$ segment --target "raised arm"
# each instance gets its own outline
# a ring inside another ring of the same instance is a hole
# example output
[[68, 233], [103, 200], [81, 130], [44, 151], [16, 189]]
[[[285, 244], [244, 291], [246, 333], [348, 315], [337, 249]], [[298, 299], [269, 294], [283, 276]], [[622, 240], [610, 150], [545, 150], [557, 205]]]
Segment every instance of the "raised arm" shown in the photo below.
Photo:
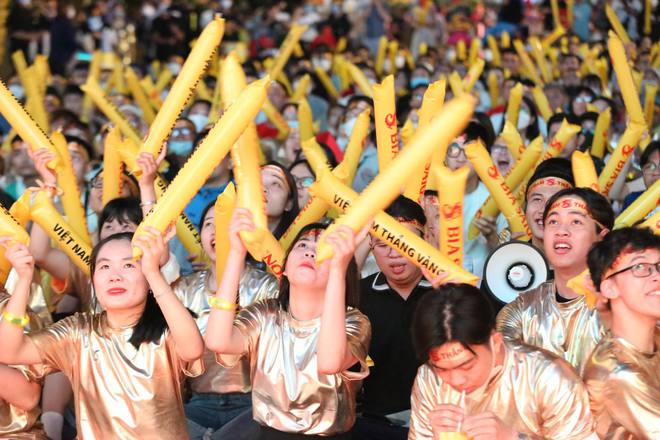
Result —
[[142, 249], [143, 255], [141, 261], [142, 271], [165, 318], [174, 341], [177, 353], [183, 361], [192, 361], [200, 358], [203, 352], [203, 341], [193, 317], [178, 299], [160, 271], [159, 261], [163, 253], [167, 252], [167, 244], [158, 230], [151, 228], [146, 228], [148, 234], [137, 236], [134, 240], [136, 245]]
[[0, 400], [4, 400], [8, 403], [25, 411], [29, 411], [38, 405], [41, 393], [41, 386], [37, 383], [29, 381], [23, 374], [14, 368], [0, 364]]
[[[251, 212], [243, 208], [238, 208], [234, 211], [229, 228], [229, 239], [230, 251], [228, 255], [224, 272], [215, 296], [215, 305], [210, 314], [206, 333], [204, 337], [207, 348], [217, 353], [228, 354], [243, 354], [247, 349], [247, 341], [244, 335], [233, 325], [235, 314], [240, 277], [244, 264], [247, 251], [239, 236], [239, 232], [255, 230]], [[216, 247], [224, 244], [216, 243]]]
[[25, 245], [19, 243], [10, 245], [10, 237], [1, 237], [0, 246], [5, 247], [5, 257], [11, 264], [19, 277], [13, 293], [5, 306], [0, 323], [0, 363], [7, 364], [35, 364], [41, 362], [41, 357], [35, 346], [24, 334], [24, 329], [28, 322], [26, 311], [34, 269], [34, 259]]

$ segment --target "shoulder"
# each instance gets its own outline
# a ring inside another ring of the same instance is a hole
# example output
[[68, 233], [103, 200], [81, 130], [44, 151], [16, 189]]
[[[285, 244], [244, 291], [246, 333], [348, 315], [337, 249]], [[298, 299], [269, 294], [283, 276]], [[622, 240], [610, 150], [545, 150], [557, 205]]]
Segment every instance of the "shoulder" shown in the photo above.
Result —
[[596, 380], [606, 380], [606, 379], [629, 374], [632, 370], [632, 365], [627, 362], [621, 362], [617, 354], [615, 338], [607, 337], [599, 342], [594, 349], [585, 367], [584, 374], [584, 382]]
[[554, 290], [553, 287], [555, 282], [551, 281], [547, 281], [535, 288], [522, 293], [513, 301], [505, 307], [505, 309], [509, 307], [523, 310], [537, 305], [541, 302], [540, 300], [552, 294]]
[[258, 301], [244, 308], [239, 311], [239, 316], [245, 317], [262, 318], [273, 315], [278, 315], [281, 309], [278, 299], [272, 298], [263, 300]]
[[[522, 343], [512, 343], [508, 342], [507, 347], [511, 354], [514, 365], [518, 368], [523, 368], [527, 367], [530, 377], [535, 377], [539, 384], [547, 384], [550, 386], [558, 386], [562, 383], [570, 383], [574, 384], [581, 383], [581, 380], [575, 369], [565, 360], [543, 349]], [[556, 379], [562, 379], [559, 383]]]

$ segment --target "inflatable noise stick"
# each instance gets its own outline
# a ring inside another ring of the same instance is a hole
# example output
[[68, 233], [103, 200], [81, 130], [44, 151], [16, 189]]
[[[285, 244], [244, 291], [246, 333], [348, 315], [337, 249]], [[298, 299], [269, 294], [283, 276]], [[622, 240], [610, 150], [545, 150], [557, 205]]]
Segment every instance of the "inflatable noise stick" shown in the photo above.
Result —
[[538, 86], [543, 86], [543, 81], [539, 75], [534, 64], [528, 54], [522, 42], [517, 38], [514, 42], [514, 47], [520, 58], [522, 63], [526, 70], [528, 75], [534, 82]]
[[[8, 211], [0, 205], [0, 237], [11, 237], [13, 242], [19, 242], [27, 245], [29, 242], [29, 236], [27, 232], [17, 219]], [[0, 248], [0, 281], [4, 285], [11, 269], [11, 266], [8, 260], [4, 257], [4, 249]]]
[[318, 143], [314, 138], [312, 138], [301, 142], [301, 148], [307, 160], [315, 174], [319, 173], [324, 169], [329, 169], [329, 164], [328, 159], [326, 155]]
[[475, 170], [488, 189], [499, 208], [506, 218], [511, 228], [511, 233], [521, 233], [525, 234], [519, 239], [528, 240], [531, 236], [531, 232], [527, 224], [524, 213], [520, 207], [515, 196], [502, 177], [490, 157], [484, 146], [478, 142], [474, 142], [466, 145], [465, 152], [468, 159], [473, 165]]
[[438, 191], [438, 208], [440, 216], [439, 233], [439, 237], [440, 251], [461, 268], [463, 260], [463, 200], [465, 191], [465, 187], [469, 171], [469, 167], [463, 167], [453, 172], [446, 167], [442, 166], [435, 170], [438, 187], [447, 189], [451, 188], [451, 190]]
[[383, 35], [379, 40], [377, 54], [375, 62], [375, 66], [374, 68], [377, 75], [382, 75], [384, 63], [388, 42], [387, 38]]
[[224, 244], [229, 243], [229, 226], [236, 202], [236, 193], [234, 185], [231, 181], [217, 198], [214, 207], [215, 244], [215, 257], [216, 277], [219, 281], [222, 279], [230, 248]]
[[326, 72], [322, 68], [318, 66], [314, 66], [314, 71], [326, 90], [332, 98], [336, 99], [340, 96], [334, 84]]
[[488, 91], [491, 103], [491, 107], [496, 107], [499, 103], [499, 81], [496, 73], [491, 70], [488, 74], [487, 79], [487, 83]]
[[603, 194], [607, 196], [617, 177], [627, 161], [629, 157], [635, 149], [646, 129], [644, 125], [638, 124], [632, 121], [626, 129], [620, 139], [617, 146], [606, 164], [599, 177], [599, 185]]
[[[463, 79], [463, 87], [466, 92], [471, 92], [476, 82], [481, 75], [485, 66], [485, 61], [482, 59], [477, 59], [471, 66]], [[477, 39], [473, 39], [473, 41], [478, 41]]]
[[522, 83], [517, 83], [511, 90], [509, 96], [509, 100], [506, 111], [506, 120], [512, 124], [517, 127], [519, 113], [524, 89]]
[[614, 33], [610, 32], [608, 40], [608, 49], [612, 63], [623, 98], [626, 109], [630, 116], [632, 121], [641, 124], [645, 124], [645, 119], [639, 99], [638, 93], [634, 83], [632, 73], [627, 60], [624, 46], [621, 40]]
[[348, 70], [350, 76], [361, 91], [365, 95], [371, 98], [375, 97], [374, 96], [374, 90], [372, 86], [369, 81], [361, 70], [356, 66], [354, 64], [347, 61], [342, 61]]
[[572, 169], [575, 179], [575, 187], [583, 187], [590, 188], [597, 192], [601, 192], [598, 181], [598, 176], [592, 159], [589, 153], [578, 151], [573, 151], [571, 158]]
[[370, 109], [364, 109], [358, 116], [355, 124], [351, 133], [347, 147], [344, 153], [344, 157], [341, 163], [337, 166], [338, 170], [346, 173], [345, 183], [350, 186], [354, 179], [358, 166], [370, 125]]
[[492, 64], [497, 67], [501, 67], [501, 56], [497, 42], [494, 36], [488, 34], [487, 39], [487, 43], [491, 51], [492, 57]]
[[459, 75], [457, 71], [452, 71], [448, 78], [449, 84], [452, 91], [455, 97], [459, 97], [465, 93], [462, 80]]
[[645, 227], [649, 228], [653, 230], [655, 234], [660, 234], [660, 210], [656, 212], [642, 223], [638, 226], [641, 227]]
[[[167, 227], [182, 211], [227, 153], [248, 125], [254, 118], [266, 99], [266, 89], [271, 77], [267, 76], [252, 83], [242, 91], [236, 102], [228, 108], [221, 118], [211, 129], [184, 165], [153, 209], [137, 229], [135, 236], [143, 233], [144, 227], [151, 226], [163, 232]], [[137, 259], [141, 256], [139, 249], [134, 247], [133, 257]]]
[[418, 164], [428, 160], [436, 149], [449, 144], [451, 140], [455, 138], [468, 123], [475, 106], [475, 99], [469, 95], [465, 95], [446, 104], [436, 118], [431, 121], [428, 126], [418, 130], [408, 146], [400, 152], [387, 168], [381, 170], [355, 201], [351, 208], [323, 233], [319, 239], [316, 258], [318, 262], [331, 258], [333, 253], [332, 248], [326, 243], [324, 234], [329, 233], [341, 224], [349, 226], [355, 231], [359, 230], [378, 212], [384, 209], [401, 193], [401, 189], [416, 169]]
[[627, 226], [632, 226], [639, 220], [645, 217], [650, 212], [657, 207], [660, 200], [660, 180], [657, 180], [654, 184], [643, 193], [627, 208], [615, 219], [615, 228], [619, 228]]
[[294, 102], [297, 102], [304, 98], [307, 94], [307, 92], [311, 84], [311, 77], [309, 74], [305, 74], [299, 81], [290, 100]]
[[62, 217], [57, 211], [49, 198], [44, 191], [38, 191], [30, 209], [30, 215], [32, 220], [38, 224], [72, 261], [77, 266], [87, 275], [90, 275], [89, 267], [91, 260], [91, 247], [84, 241]]
[[536, 86], [532, 92], [535, 102], [543, 119], [547, 122], [553, 114], [548, 100], [543, 90], [540, 86]]
[[648, 83], [645, 88], [644, 113], [646, 122], [649, 127], [653, 126], [653, 121], [655, 102], [655, 98], [659, 87], [655, 84]]
[[605, 153], [606, 145], [608, 138], [608, 132], [611, 121], [611, 110], [608, 106], [604, 111], [599, 113], [595, 126], [594, 137], [591, 149], [591, 154], [601, 159], [604, 157]]
[[588, 268], [567, 282], [567, 287], [571, 289], [579, 295], [584, 296], [588, 307], [592, 309], [596, 306], [598, 299], [598, 295], [593, 289], [589, 271]]
[[515, 125], [506, 119], [504, 127], [500, 135], [505, 142], [514, 159], [518, 160], [525, 149], [525, 144]]
[[572, 137], [579, 133], [582, 128], [578, 125], [570, 124], [565, 118], [561, 124], [559, 129], [551, 141], [541, 161], [558, 156], [565, 147]]
[[605, 12], [608, 19], [614, 31], [620, 40], [625, 44], [631, 44], [632, 42], [628, 34], [623, 26], [619, 20], [615, 12], [610, 4], [606, 4], [605, 8]]
[[44, 104], [44, 96], [41, 92], [39, 85], [38, 71], [35, 65], [31, 65], [26, 71], [26, 75], [28, 78], [28, 83], [25, 88], [25, 92], [27, 96], [27, 106], [30, 110], [30, 113], [36, 122], [38, 126], [42, 128], [46, 134], [49, 130], [49, 119]]
[[[517, 188], [525, 179], [529, 171], [533, 171], [535, 165], [543, 151], [543, 138], [539, 136], [531, 142], [527, 149], [525, 149], [520, 158], [514, 165], [510, 173], [506, 176], [505, 181], [508, 188]], [[495, 200], [491, 195], [476, 213], [474, 219], [481, 218], [487, 216], [494, 218], [499, 214], [500, 210]], [[468, 239], [472, 240], [479, 234], [479, 230], [474, 223], [471, 223], [468, 231]]]
[[287, 138], [289, 134], [290, 128], [287, 122], [282, 115], [277, 109], [270, 101], [269, 99], [266, 99], [263, 106], [263, 110], [266, 116], [273, 125], [277, 128], [278, 132], [277, 139], [279, 140], [283, 140]]
[[121, 137], [117, 127], [112, 127], [106, 136], [104, 144], [103, 171], [103, 183], [102, 202], [104, 207], [110, 201], [120, 196], [121, 192], [122, 161], [118, 150], [121, 144]]
[[285, 250], [291, 246], [293, 240], [304, 226], [317, 222], [321, 219], [330, 208], [330, 204], [323, 199], [312, 195], [306, 205], [302, 208], [297, 216], [282, 236], [279, 241], [280, 246]]
[[[21, 138], [21, 139], [29, 144], [33, 152], [41, 148], [46, 148], [55, 154], [56, 158], [58, 157], [57, 150], [50, 139], [46, 134], [37, 124], [20, 104], [6, 86], [4, 82], [0, 81], [0, 112]], [[47, 164], [50, 169], [55, 170], [58, 163], [58, 159], [54, 159]]]
[[86, 214], [81, 202], [82, 198], [65, 137], [59, 130], [52, 134], [52, 141], [58, 151], [60, 159], [55, 170], [59, 186], [63, 189], [60, 199], [67, 221], [73, 229], [89, 246], [93, 243], [89, 233], [86, 220]]
[[560, 24], [556, 24], [555, 29], [551, 33], [544, 37], [541, 43], [544, 51], [548, 52], [552, 45], [564, 35], [566, 31]]
[[[375, 211], [373, 215], [374, 222], [369, 232], [372, 236], [382, 241], [414, 264], [429, 271], [435, 275], [439, 275], [444, 272], [448, 272], [453, 282], [464, 282], [474, 285], [478, 282], [478, 278], [466, 271], [444, 255], [421, 237], [413, 232], [390, 216], [381, 211]], [[328, 171], [324, 171], [318, 180], [308, 189], [313, 196], [322, 198], [347, 213], [351, 211], [361, 196], [357, 195], [352, 189], [347, 187]], [[346, 216], [341, 216], [340, 220]]]
[[311, 108], [306, 98], [302, 97], [298, 102], [298, 109], [297, 114], [299, 123], [300, 131], [300, 138], [302, 141], [314, 138], [314, 127], [313, 116]]
[[301, 36], [307, 29], [307, 25], [301, 25], [297, 23], [293, 23], [285, 39], [280, 47], [277, 57], [274, 61], [272, 66], [268, 72], [271, 78], [277, 79], [285, 66]]
[[140, 82], [135, 72], [132, 67], [128, 66], [125, 71], [126, 80], [128, 88], [142, 112], [143, 117], [148, 124], [152, 124], [155, 118], [155, 113], [147, 95]]
[[393, 75], [389, 75], [379, 84], [374, 85], [373, 90], [375, 122], [379, 170], [384, 170], [397, 154], [399, 150], [397, 122], [395, 104], [395, 96], [394, 79]]
[[235, 51], [231, 51], [224, 60], [221, 65], [220, 78], [219, 82], [220, 86], [222, 100], [224, 109], [227, 109], [238, 97], [240, 93], [247, 85], [247, 81], [238, 57]]
[[197, 40], [174, 82], [161, 108], [158, 112], [152, 124], [140, 152], [148, 152], [157, 157], [164, 142], [171, 131], [180, 113], [194, 90], [199, 79], [204, 72], [222, 38], [224, 31], [224, 20], [217, 15], [205, 28]]

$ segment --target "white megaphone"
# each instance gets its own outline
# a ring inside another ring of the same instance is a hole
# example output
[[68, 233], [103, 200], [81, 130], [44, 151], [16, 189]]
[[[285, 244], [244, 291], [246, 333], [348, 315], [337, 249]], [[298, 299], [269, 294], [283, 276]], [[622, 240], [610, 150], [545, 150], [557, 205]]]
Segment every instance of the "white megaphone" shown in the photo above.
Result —
[[510, 303], [521, 293], [537, 287], [549, 279], [550, 269], [543, 253], [530, 243], [519, 241], [512, 241], [503, 244], [496, 248], [488, 257], [485, 264], [483, 274], [483, 285], [488, 293], [498, 301], [505, 304]]

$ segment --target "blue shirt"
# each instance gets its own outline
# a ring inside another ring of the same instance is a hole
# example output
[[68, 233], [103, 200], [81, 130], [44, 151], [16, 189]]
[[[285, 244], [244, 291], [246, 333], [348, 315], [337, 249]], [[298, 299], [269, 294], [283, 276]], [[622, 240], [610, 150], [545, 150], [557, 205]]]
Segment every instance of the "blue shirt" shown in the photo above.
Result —
[[223, 185], [211, 187], [209, 186], [203, 186], [193, 198], [184, 210], [186, 215], [195, 226], [199, 228], [201, 220], [202, 213], [209, 204], [215, 202], [216, 198], [224, 191], [226, 184]]

